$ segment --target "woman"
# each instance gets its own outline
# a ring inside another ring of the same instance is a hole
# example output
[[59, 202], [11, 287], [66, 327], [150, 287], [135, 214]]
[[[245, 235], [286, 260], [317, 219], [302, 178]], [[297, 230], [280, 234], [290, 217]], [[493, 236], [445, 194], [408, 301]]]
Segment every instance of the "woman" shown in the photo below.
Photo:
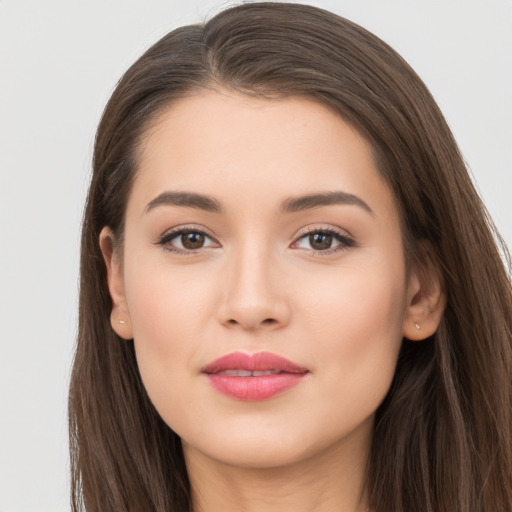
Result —
[[92, 181], [83, 226], [79, 339], [70, 391], [70, 421], [74, 510], [199, 511], [227, 510], [462, 511], [508, 511], [512, 509], [512, 289], [496, 245], [492, 224], [472, 185], [450, 131], [426, 87], [402, 59], [384, 43], [360, 27], [320, 9], [302, 5], [259, 3], [229, 8], [205, 24], [176, 29], [154, 45], [125, 74], [108, 103], [97, 133]]

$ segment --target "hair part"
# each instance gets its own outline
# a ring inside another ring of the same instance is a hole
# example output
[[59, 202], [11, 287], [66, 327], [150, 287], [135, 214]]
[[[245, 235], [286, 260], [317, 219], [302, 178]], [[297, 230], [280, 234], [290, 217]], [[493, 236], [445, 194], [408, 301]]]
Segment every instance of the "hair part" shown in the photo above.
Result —
[[447, 295], [447, 307], [437, 334], [420, 343], [404, 340], [391, 390], [378, 410], [366, 484], [371, 508], [376, 511], [475, 512], [483, 510], [509, 512], [512, 499], [512, 294], [509, 278], [495, 243], [500, 238], [472, 184], [448, 126], [425, 85], [400, 56], [380, 39], [353, 23], [319, 8], [290, 3], [253, 3], [227, 9], [203, 25], [186, 26], [170, 32], [146, 52], [122, 77], [105, 109], [96, 136], [93, 160], [93, 174], [84, 214], [81, 249], [79, 331], [69, 397], [73, 511], [192, 511], [192, 498], [179, 437], [163, 422], [148, 398], [139, 375], [132, 342], [121, 339], [112, 331], [109, 320], [112, 305], [107, 286], [106, 272], [98, 240], [102, 227], [109, 226], [115, 235], [116, 249], [122, 248], [125, 209], [137, 171], [137, 163], [148, 129], [161, 112], [178, 100], [203, 88], [224, 89], [270, 98], [305, 96], [330, 107], [357, 129], [373, 148], [376, 165], [393, 191], [402, 218], [405, 248], [411, 263], [421, 265], [425, 257], [418, 244], [427, 243], [441, 272]]

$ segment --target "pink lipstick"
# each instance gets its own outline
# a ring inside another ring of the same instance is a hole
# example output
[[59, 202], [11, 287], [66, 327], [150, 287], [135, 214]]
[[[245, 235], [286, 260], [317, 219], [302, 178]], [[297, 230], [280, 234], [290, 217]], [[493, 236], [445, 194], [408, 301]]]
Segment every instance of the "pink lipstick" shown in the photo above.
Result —
[[205, 374], [213, 388], [226, 396], [240, 400], [255, 401], [268, 399], [298, 384], [310, 372], [305, 368], [303, 368], [284, 358], [268, 352], [261, 352], [253, 354], [248, 354], [240, 352], [235, 352], [222, 357], [203, 367], [201, 371]]

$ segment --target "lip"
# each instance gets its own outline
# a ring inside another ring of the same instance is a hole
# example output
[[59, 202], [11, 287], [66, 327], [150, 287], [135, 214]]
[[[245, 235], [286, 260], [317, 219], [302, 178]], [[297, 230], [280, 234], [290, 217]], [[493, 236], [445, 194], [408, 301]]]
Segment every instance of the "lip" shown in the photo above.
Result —
[[[202, 373], [206, 375], [211, 386], [217, 391], [229, 397], [240, 400], [253, 401], [265, 400], [277, 395], [299, 384], [310, 371], [306, 368], [302, 367], [278, 355], [268, 352], [262, 352], [251, 354], [239, 352], [234, 352], [215, 360], [201, 369]], [[245, 372], [272, 372], [272, 374], [244, 376]], [[238, 370], [238, 375], [232, 374]]]

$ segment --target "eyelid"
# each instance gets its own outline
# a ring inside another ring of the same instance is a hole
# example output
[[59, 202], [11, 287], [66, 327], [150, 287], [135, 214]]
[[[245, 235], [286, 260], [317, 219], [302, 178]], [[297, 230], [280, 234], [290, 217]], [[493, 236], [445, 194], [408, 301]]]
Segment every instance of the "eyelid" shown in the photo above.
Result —
[[[290, 246], [292, 248], [303, 238], [314, 233], [322, 233], [331, 235], [340, 243], [332, 248], [321, 250], [297, 248], [306, 251], [315, 256], [327, 255], [342, 251], [357, 245], [352, 235], [347, 231], [335, 226], [322, 224], [315, 224], [303, 228], [296, 233]], [[154, 243], [167, 249], [168, 251], [183, 255], [192, 255], [212, 248], [212, 246], [207, 246], [196, 249], [183, 249], [171, 246], [169, 242], [181, 234], [189, 232], [193, 232], [201, 234], [210, 239], [220, 248], [221, 245], [214, 235], [213, 236], [209, 230], [202, 226], [190, 224], [176, 226], [167, 230], [162, 234], [158, 236]]]
[[183, 233], [190, 232], [198, 233], [204, 235], [213, 241], [220, 248], [220, 244], [218, 241], [207, 229], [202, 226], [191, 224], [189, 225], [182, 225], [176, 226], [167, 230], [162, 234], [158, 236], [154, 243], [155, 244], [163, 247], [171, 252], [184, 255], [189, 255], [198, 253], [202, 251], [210, 249], [213, 246], [208, 246], [195, 249], [181, 249], [177, 247], [173, 247], [169, 245], [169, 242]]
[[294, 240], [291, 245], [292, 248], [300, 240], [305, 237], [314, 233], [326, 233], [331, 235], [337, 239], [340, 243], [339, 245], [325, 250], [303, 249], [304, 250], [315, 256], [327, 255], [346, 250], [351, 247], [355, 247], [357, 245], [352, 235], [347, 231], [331, 225], [314, 224], [303, 228], [294, 236]]

